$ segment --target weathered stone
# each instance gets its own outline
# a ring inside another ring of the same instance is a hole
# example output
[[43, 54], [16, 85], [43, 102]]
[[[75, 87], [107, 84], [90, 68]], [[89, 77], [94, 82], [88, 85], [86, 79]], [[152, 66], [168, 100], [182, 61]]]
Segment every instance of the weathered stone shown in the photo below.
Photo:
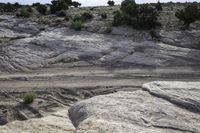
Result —
[[0, 126], [0, 132], [3, 133], [40, 133], [65, 133], [63, 132], [69, 133], [73, 133], [74, 129], [73, 125], [72, 125], [70, 120], [68, 118], [66, 110], [65, 111], [61, 111], [45, 117], [37, 119], [32, 119], [24, 121], [14, 121], [6, 125], [2, 126]]
[[[152, 82], [154, 83], [145, 84], [143, 88], [148, 88], [149, 92], [147, 91], [125, 92], [119, 92], [112, 94], [101, 96], [97, 96], [87, 100], [79, 102], [71, 107], [69, 111], [69, 116], [73, 123], [76, 128], [76, 133], [89, 132], [129, 132], [142, 133], [146, 132], [151, 133], [191, 133], [200, 133], [200, 117], [199, 113], [192, 112], [178, 105], [180, 102], [176, 102], [176, 104], [171, 103], [170, 100], [164, 98], [160, 98], [160, 94], [157, 94], [158, 92], [169, 97], [174, 100], [180, 101], [181, 97], [183, 102], [185, 97], [185, 102], [190, 101], [192, 105], [198, 105], [199, 97], [200, 96], [198, 92], [199, 88], [199, 83], [168, 82]], [[151, 93], [156, 93], [155, 95], [148, 94]], [[162, 93], [166, 91], [167, 93]]]
[[187, 109], [191, 111], [200, 113], [200, 82], [167, 82], [161, 81], [163, 82], [154, 82], [148, 83], [143, 85], [144, 90], [146, 90], [151, 94], [164, 99], [173, 103], [177, 105]]

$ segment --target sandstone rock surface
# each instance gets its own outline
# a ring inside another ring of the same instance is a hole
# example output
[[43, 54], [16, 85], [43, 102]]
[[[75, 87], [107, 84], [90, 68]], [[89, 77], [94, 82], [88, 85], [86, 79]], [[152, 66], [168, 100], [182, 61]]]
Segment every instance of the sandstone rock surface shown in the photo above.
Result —
[[37, 23], [17, 18], [11, 16], [1, 15], [3, 19], [0, 23], [0, 39], [2, 42], [0, 45], [0, 71], [7, 71], [11, 72], [16, 71], [27, 71], [43, 67], [48, 67], [57, 64], [71, 63], [83, 61], [92, 65], [109, 66], [116, 67], [120, 66], [127, 67], [133, 67], [139, 65], [155, 67], [160, 66], [192, 66], [200, 64], [200, 50], [193, 47], [193, 45], [197, 46], [199, 42], [199, 30], [193, 31], [189, 31], [186, 33], [180, 31], [178, 32], [169, 32], [160, 31], [161, 42], [157, 42], [151, 39], [148, 32], [142, 31], [144, 32], [133, 30], [131, 35], [113, 34], [115, 33], [107, 34], [100, 34], [83, 31], [77, 32], [65, 27], [61, 28], [54, 28], [38, 24]]
[[32, 119], [25, 121], [15, 121], [3, 126], [0, 126], [0, 132], [3, 133], [56, 133], [65, 133], [63, 132], [69, 133], [73, 133], [74, 129], [74, 127], [71, 123], [71, 122], [68, 118], [67, 111], [65, 110], [66, 111], [61, 111], [45, 117], [38, 119]]
[[[188, 83], [180, 82], [152, 82], [144, 85], [145, 90], [149, 90], [147, 91], [141, 90], [133, 92], [119, 92], [107, 95], [97, 96], [87, 100], [79, 102], [70, 108], [69, 112], [69, 116], [76, 128], [76, 132], [79, 133], [90, 132], [88, 133], [105, 132], [115, 132], [146, 133], [144, 132], [153, 133], [200, 133], [200, 118], [199, 111], [195, 113], [179, 105], [182, 99], [186, 104], [188, 100], [192, 105], [196, 104], [198, 109], [199, 101], [199, 83], [192, 82]], [[165, 97], [170, 97], [175, 101], [179, 101], [174, 104], [170, 100], [163, 98], [158, 97], [162, 94], [167, 96]], [[150, 93], [156, 94], [158, 95], [151, 95]]]

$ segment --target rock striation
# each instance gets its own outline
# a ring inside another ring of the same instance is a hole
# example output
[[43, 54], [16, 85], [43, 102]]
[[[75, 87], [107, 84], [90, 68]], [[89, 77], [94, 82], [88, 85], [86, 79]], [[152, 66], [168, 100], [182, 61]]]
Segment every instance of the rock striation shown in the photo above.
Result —
[[160, 42], [155, 41], [150, 39], [148, 32], [141, 32], [132, 30], [134, 34], [129, 36], [120, 34], [100, 34], [83, 31], [77, 32], [65, 27], [55, 28], [35, 23], [30, 21], [17, 18], [12, 16], [0, 15], [3, 19], [0, 23], [0, 39], [2, 43], [0, 43], [0, 71], [7, 71], [11, 72], [20, 71], [27, 71], [43, 67], [48, 67], [57, 64], [71, 63], [83, 61], [93, 65], [98, 65], [110, 67], [110, 66], [115, 67], [121, 66], [126, 67], [131, 67], [139, 65], [155, 67], [160, 66], [192, 66], [200, 64], [200, 50], [192, 45], [198, 46], [200, 39], [199, 34], [199, 30], [193, 31], [187, 31], [187, 34], [181, 31], [177, 32], [172, 32], [158, 31], [161, 37]]
[[200, 88], [200, 83], [198, 82], [157, 82], [151, 82], [143, 85], [144, 90], [141, 90], [133, 92], [119, 92], [107, 95], [97, 96], [87, 100], [78, 103], [72, 106], [69, 110], [69, 116], [73, 123], [76, 128], [76, 132], [79, 133], [90, 132], [88, 133], [105, 132], [115, 132], [146, 133], [144, 132], [153, 133], [200, 133], [200, 115], [198, 110], [199, 106]]

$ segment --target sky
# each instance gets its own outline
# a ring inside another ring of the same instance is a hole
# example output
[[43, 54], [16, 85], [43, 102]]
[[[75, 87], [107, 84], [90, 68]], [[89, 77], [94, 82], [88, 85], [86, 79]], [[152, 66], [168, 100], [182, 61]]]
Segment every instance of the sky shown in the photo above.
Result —
[[[107, 1], [109, 0], [75, 0], [73, 1], [77, 1], [83, 4], [81, 5], [83, 6], [96, 6], [107, 5]], [[38, 2], [45, 4], [43, 3], [50, 3], [51, 0], [0, 0], [0, 2], [4, 3], [9, 2], [13, 3], [16, 2], [23, 4], [30, 4]], [[160, 0], [160, 2], [167, 2], [171, 1], [176, 2], [193, 2], [195, 1], [200, 2], [200, 0]], [[136, 0], [137, 3], [147, 3], [152, 2], [156, 2], [159, 0]], [[114, 0], [116, 4], [119, 4], [123, 1], [121, 0]]]

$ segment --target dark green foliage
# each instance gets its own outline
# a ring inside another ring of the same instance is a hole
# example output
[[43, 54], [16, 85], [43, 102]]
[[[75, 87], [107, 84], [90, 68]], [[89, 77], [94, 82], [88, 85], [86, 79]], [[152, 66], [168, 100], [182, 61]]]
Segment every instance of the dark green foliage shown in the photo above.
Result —
[[33, 11], [31, 7], [29, 6], [27, 7], [26, 8], [29, 13], [30, 13], [34, 12]]
[[82, 17], [77, 15], [73, 18], [73, 21], [82, 21]]
[[147, 4], [141, 5], [136, 4], [135, 1], [131, 0], [124, 0], [121, 5], [121, 9], [122, 13], [118, 12], [114, 17], [114, 25], [119, 25], [123, 24], [123, 23], [131, 26], [135, 28], [150, 28], [154, 27], [158, 24], [157, 19], [158, 15], [156, 11], [151, 7], [150, 8]]
[[32, 9], [31, 8], [23, 7], [19, 9], [16, 15], [18, 17], [22, 17], [27, 18], [31, 16]]
[[151, 28], [156, 26], [157, 24], [157, 18], [158, 14], [157, 13], [153, 8], [148, 6], [149, 5], [141, 5], [139, 9], [139, 12], [137, 16], [136, 15], [136, 19], [135, 23], [136, 25], [133, 24], [134, 27], [139, 28]]
[[81, 15], [81, 19], [83, 22], [89, 20], [93, 19], [93, 15], [90, 13], [86, 12]]
[[114, 6], [115, 2], [112, 0], [110, 0], [106, 3], [110, 6]]
[[162, 11], [163, 10], [162, 5], [159, 0], [157, 4], [156, 3], [156, 8], [158, 11]]
[[57, 16], [60, 17], [65, 17], [66, 15], [66, 14], [65, 10], [60, 10], [62, 11], [57, 12]]
[[40, 5], [39, 1], [38, 3], [34, 3], [33, 2], [32, 7], [36, 7]]
[[106, 13], [102, 13], [101, 16], [102, 19], [107, 19], [107, 14]]
[[60, 0], [62, 1], [68, 5], [71, 6], [73, 2], [71, 1], [73, 0]]
[[71, 26], [71, 28], [77, 31], [80, 31], [83, 27], [82, 21], [80, 20], [74, 20], [76, 21], [72, 21]]
[[188, 5], [182, 10], [177, 11], [175, 14], [176, 17], [182, 21], [183, 21], [185, 26], [189, 27], [190, 23], [192, 23], [199, 19], [200, 19], [200, 10], [197, 4], [192, 4]]
[[44, 15], [46, 14], [47, 10], [47, 6], [45, 5], [40, 4], [36, 6], [36, 10], [40, 13]]
[[81, 3], [74, 1], [72, 2], [72, 6], [74, 6], [76, 8], [81, 6]]
[[18, 11], [16, 10], [22, 6], [20, 4], [16, 2], [15, 4], [12, 4], [8, 2], [9, 3], [4, 4], [6, 3], [0, 3], [0, 11], [3, 12], [13, 12]]
[[33, 103], [33, 101], [37, 98], [37, 94], [32, 92], [31, 92], [24, 94], [23, 99], [23, 100], [25, 104], [29, 104]]
[[17, 9], [22, 7], [22, 5], [21, 5], [17, 2], [15, 2], [14, 5], [15, 9], [17, 10]]
[[69, 1], [67, 2], [64, 0], [58, 0], [60, 1], [56, 0], [53, 0], [51, 6], [50, 5], [51, 11], [52, 15], [53, 14], [59, 11], [63, 10], [67, 10], [69, 5], [68, 6]]
[[124, 17], [123, 19], [123, 17], [121, 12], [120, 11], [116, 11], [114, 14], [114, 18], [113, 25], [116, 26], [122, 25]]

